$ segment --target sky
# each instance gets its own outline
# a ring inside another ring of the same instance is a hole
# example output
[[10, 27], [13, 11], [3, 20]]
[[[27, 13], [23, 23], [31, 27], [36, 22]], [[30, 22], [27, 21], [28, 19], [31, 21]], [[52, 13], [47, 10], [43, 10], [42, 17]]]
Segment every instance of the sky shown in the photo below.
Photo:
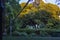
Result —
[[[46, 3], [51, 3], [55, 4], [55, 1], [57, 0], [42, 0]], [[29, 1], [27, 0], [21, 0], [20, 3]]]
[[20, 3], [29, 1], [27, 0], [20, 0], [19, 4]]
[[[55, 0], [42, 0], [46, 3], [48, 3], [57, 4], [55, 2], [57, 1]], [[20, 0], [19, 4], [20, 3], [29, 1], [27, 0]], [[30, 2], [31, 4], [34, 0]], [[60, 5], [58, 5], [59, 6], [60, 8]]]

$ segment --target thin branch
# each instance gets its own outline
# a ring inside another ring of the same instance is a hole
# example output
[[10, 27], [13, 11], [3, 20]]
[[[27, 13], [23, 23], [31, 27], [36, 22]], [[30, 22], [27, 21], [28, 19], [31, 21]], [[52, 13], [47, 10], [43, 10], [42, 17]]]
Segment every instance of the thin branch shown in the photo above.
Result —
[[15, 20], [20, 14], [28, 4], [30, 0], [28, 0], [28, 1], [21, 11], [19, 13], [15, 18], [15, 19], [12, 20], [15, 21]]

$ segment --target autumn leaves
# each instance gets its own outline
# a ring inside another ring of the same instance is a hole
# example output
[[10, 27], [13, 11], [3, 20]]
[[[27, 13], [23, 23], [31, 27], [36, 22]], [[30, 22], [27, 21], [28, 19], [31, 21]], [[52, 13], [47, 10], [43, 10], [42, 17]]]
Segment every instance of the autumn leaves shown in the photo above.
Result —
[[[58, 12], [57, 12], [59, 10], [60, 11], [60, 9], [58, 9], [58, 6], [57, 5], [51, 4], [50, 3], [47, 3], [47, 4], [43, 2], [42, 0], [39, 1], [39, 0], [37, 1], [35, 0], [35, 3], [28, 4], [28, 6], [23, 10], [23, 12], [19, 15], [22, 16], [31, 12], [37, 12], [38, 11], [38, 9], [40, 9], [40, 10], [45, 10], [49, 12], [51, 12], [53, 17], [55, 18], [58, 19]], [[22, 3], [20, 4], [23, 9], [24, 6], [26, 3]], [[36, 7], [37, 5], [35, 3], [38, 3], [39, 4], [39, 8], [38, 9]], [[35, 4], [35, 5], [34, 5]]]

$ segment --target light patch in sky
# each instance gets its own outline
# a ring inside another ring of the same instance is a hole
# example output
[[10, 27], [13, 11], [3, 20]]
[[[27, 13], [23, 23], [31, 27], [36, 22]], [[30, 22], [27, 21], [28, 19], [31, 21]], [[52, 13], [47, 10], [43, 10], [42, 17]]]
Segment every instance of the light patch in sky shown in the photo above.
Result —
[[55, 0], [42, 0], [46, 3], [48, 3], [57, 4], [55, 2], [57, 1]]
[[[19, 4], [21, 4], [23, 2], [27, 2], [29, 0], [20, 0]], [[28, 3], [31, 3], [35, 0], [32, 1]]]
[[[54, 2], [56, 2], [56, 0], [55, 0], [42, 0], [46, 3], [58, 4]], [[29, 0], [20, 0], [19, 4], [21, 4], [23, 2], [27, 2]], [[34, 2], [34, 0], [32, 1], [28, 3], [30, 3]], [[59, 7], [60, 7], [60, 6], [59, 5]]]
[[29, 0], [20, 0], [19, 4], [23, 2], [27, 2]]
[[[42, 0], [46, 3], [50, 3], [55, 4], [55, 1], [57, 0]], [[22, 0], [18, 3], [26, 2], [29, 0]], [[31, 1], [30, 3], [32, 3]], [[34, 1], [35, 0], [33, 0], [33, 1]]]

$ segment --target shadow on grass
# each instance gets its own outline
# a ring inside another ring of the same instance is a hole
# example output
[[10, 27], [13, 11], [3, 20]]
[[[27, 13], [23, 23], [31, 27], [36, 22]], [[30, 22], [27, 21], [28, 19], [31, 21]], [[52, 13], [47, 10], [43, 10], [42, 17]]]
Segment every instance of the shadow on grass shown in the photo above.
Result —
[[60, 40], [60, 37], [41, 37], [35, 36], [36, 37], [31, 37], [25, 36], [27, 37], [21, 36], [4, 36], [3, 35], [2, 40]]

